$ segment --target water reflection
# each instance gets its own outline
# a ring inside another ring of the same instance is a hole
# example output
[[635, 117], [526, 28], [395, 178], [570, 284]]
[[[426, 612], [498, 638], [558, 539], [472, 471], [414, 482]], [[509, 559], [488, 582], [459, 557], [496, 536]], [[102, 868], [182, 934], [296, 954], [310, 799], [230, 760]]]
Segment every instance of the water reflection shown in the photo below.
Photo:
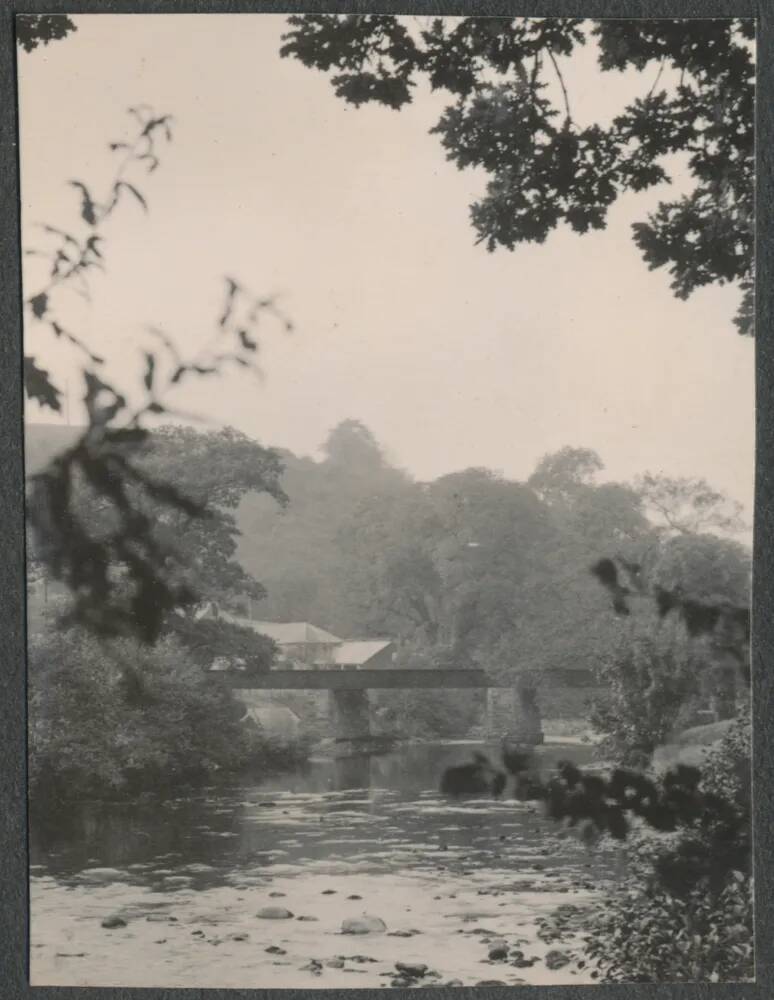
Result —
[[[443, 768], [470, 759], [473, 745], [438, 744], [402, 747], [382, 756], [359, 755], [313, 761], [309, 767], [290, 774], [247, 778], [227, 786], [207, 788], [160, 803], [88, 804], [32, 821], [30, 834], [31, 862], [59, 880], [88, 878], [88, 868], [116, 868], [126, 880], [152, 887], [168, 887], [170, 877], [184, 875], [195, 889], [260, 878], [263, 871], [299, 874], [312, 870], [390, 872], [427, 867], [463, 872], [485, 867], [541, 870], [587, 866], [587, 857], [570, 842], [552, 863], [547, 845], [555, 832], [527, 806], [506, 799], [449, 801], [436, 792]], [[589, 748], [546, 746], [537, 751], [542, 771], [569, 756], [583, 764], [591, 757]]]

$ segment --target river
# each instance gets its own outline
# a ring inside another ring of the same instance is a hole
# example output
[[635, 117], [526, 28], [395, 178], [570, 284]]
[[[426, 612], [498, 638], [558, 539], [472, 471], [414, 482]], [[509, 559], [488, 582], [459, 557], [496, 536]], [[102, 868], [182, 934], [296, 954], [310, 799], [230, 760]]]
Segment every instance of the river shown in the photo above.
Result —
[[[539, 921], [558, 910], [594, 906], [601, 884], [612, 877], [612, 858], [588, 849], [541, 817], [535, 806], [507, 799], [447, 800], [436, 791], [444, 767], [469, 760], [474, 746], [444, 743], [405, 746], [382, 756], [314, 760], [301, 772], [201, 789], [195, 794], [147, 804], [91, 804], [31, 823], [31, 972], [32, 985], [279, 988], [366, 987], [402, 984], [395, 962], [427, 965], [416, 985], [500, 983], [583, 983], [589, 972], [555, 956], [558, 948], [566, 958], [575, 942], [552, 944], [538, 936]], [[564, 757], [586, 763], [591, 749], [581, 746], [547, 745], [537, 750], [542, 769]], [[354, 935], [341, 933], [343, 920], [369, 915], [385, 923], [382, 932]], [[118, 926], [106, 928], [101, 923], [111, 916]], [[257, 915], [273, 906], [275, 918]]]

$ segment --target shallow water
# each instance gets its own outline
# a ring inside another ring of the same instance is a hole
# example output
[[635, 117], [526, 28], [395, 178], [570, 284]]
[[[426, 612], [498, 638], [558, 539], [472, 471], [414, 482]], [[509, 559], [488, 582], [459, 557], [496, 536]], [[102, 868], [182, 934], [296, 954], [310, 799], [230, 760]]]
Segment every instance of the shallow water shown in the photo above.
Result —
[[[468, 985], [481, 981], [551, 983], [584, 981], [570, 965], [550, 972], [541, 960], [550, 947], [538, 939], [536, 920], [562, 904], [592, 905], [600, 882], [610, 877], [610, 859], [587, 850], [571, 837], [563, 837], [529, 805], [508, 800], [446, 800], [435, 791], [443, 767], [470, 759], [471, 745], [407, 746], [385, 756], [314, 761], [303, 773], [254, 779], [151, 805], [94, 805], [34, 825], [31, 834], [31, 978], [34, 985], [90, 985], [253, 987], [330, 987], [391, 985], [396, 961], [426, 963], [440, 982], [459, 980]], [[368, 913], [383, 919], [387, 933], [352, 936], [341, 934], [342, 920]], [[502, 941], [538, 960], [528, 968], [486, 958], [493, 941]], [[538, 750], [542, 767], [548, 770], [559, 758], [588, 759], [589, 749], [547, 746]], [[281, 905], [294, 913], [292, 919], [270, 920], [255, 916], [266, 905]], [[128, 925], [108, 931], [100, 922], [113, 913], [121, 915]]]

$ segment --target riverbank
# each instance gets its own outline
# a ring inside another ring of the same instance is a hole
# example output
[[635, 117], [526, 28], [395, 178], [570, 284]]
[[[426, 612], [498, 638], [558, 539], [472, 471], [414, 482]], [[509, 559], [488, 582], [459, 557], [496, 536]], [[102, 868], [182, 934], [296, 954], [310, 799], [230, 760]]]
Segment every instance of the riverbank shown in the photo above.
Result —
[[[589, 906], [596, 893], [571, 888], [552, 875], [535, 871], [515, 880], [513, 870], [450, 876], [442, 872], [402, 874], [386, 880], [380, 874], [335, 872], [329, 869], [298, 877], [280, 874], [199, 891], [186, 885], [159, 892], [118, 881], [98, 886], [84, 884], [65, 887], [46, 877], [31, 879], [31, 899], [34, 916], [31, 950], [31, 985], [171, 987], [272, 988], [332, 988], [390, 986], [400, 975], [396, 964], [428, 968], [416, 985], [446, 983], [469, 985], [495, 980], [506, 985], [591, 982], [568, 961], [573, 939], [558, 946], [540, 940], [538, 919], [547, 918], [561, 905]], [[366, 914], [379, 917], [386, 931], [353, 936], [340, 932], [344, 920]], [[256, 915], [270, 905], [294, 914], [286, 919], [266, 919]], [[110, 917], [124, 926], [104, 928]]]

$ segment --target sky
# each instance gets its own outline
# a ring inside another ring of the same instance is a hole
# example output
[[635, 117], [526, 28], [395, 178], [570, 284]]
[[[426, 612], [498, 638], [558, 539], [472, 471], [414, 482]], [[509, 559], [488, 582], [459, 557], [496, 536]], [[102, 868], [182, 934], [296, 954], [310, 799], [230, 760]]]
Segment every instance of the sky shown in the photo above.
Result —
[[[296, 328], [292, 335], [270, 321], [261, 328], [261, 380], [240, 372], [194, 384], [172, 400], [182, 409], [205, 417], [209, 426], [231, 425], [266, 444], [316, 456], [328, 431], [344, 418], [363, 420], [392, 460], [422, 481], [470, 466], [487, 466], [515, 479], [527, 478], [540, 457], [565, 445], [595, 448], [605, 463], [604, 479], [627, 480], [646, 470], [703, 478], [752, 509], [754, 461], [754, 357], [752, 341], [738, 336], [732, 322], [739, 295], [733, 288], [707, 287], [684, 302], [673, 298], [665, 271], [648, 271], [631, 239], [631, 224], [689, 183], [678, 159], [672, 165], [674, 184], [623, 198], [612, 208], [606, 230], [583, 236], [556, 230], [545, 243], [489, 253], [476, 243], [467, 208], [484, 190], [485, 177], [446, 162], [438, 137], [428, 134], [448, 99], [418, 87], [413, 104], [399, 113], [376, 105], [354, 110], [336, 98], [326, 76], [278, 55], [286, 19], [275, 15], [99, 15], [75, 17], [78, 31], [67, 39], [19, 56], [20, 143], [23, 244], [28, 250], [47, 246], [40, 223], [77, 229], [78, 199], [68, 180], [82, 179], [99, 192], [116, 167], [107, 145], [131, 134], [127, 107], [143, 103], [175, 117], [173, 142], [162, 149], [159, 170], [136, 178], [150, 209], [123, 204], [105, 228], [107, 271], [92, 279], [90, 304], [62, 292], [59, 313], [107, 359], [107, 369], [130, 397], [141, 376], [149, 323], [162, 327], [181, 345], [209, 340], [222, 300], [224, 275], [232, 275], [260, 295], [275, 295]], [[632, 96], [648, 92], [650, 76], [601, 74], [590, 50], [563, 65], [576, 120], [607, 120]], [[44, 331], [28, 329], [25, 346], [70, 390], [69, 420], [80, 422], [75, 354]], [[25, 295], [41, 280], [35, 257], [26, 258]], [[53, 419], [30, 406], [28, 420]]]

